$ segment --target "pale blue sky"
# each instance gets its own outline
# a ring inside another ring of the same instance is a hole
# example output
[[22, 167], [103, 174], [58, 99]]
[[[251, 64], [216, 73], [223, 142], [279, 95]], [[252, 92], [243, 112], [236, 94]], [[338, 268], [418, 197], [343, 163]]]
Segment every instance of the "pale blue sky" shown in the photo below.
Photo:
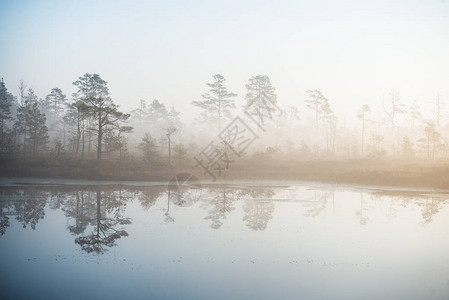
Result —
[[53, 87], [58, 86], [69, 96], [74, 90], [71, 83], [84, 73], [97, 73], [108, 81], [112, 97], [125, 111], [137, 106], [140, 99], [158, 99], [169, 105], [174, 105], [186, 115], [192, 116], [195, 112], [188, 103], [199, 98], [213, 74], [220, 73], [226, 77], [229, 88], [239, 94], [239, 103], [243, 103], [244, 85], [251, 75], [267, 74], [276, 88], [281, 105], [303, 105], [306, 89], [321, 89], [337, 112], [352, 116], [363, 103], [369, 103], [374, 107], [381, 106], [382, 99], [393, 88], [399, 91], [407, 105], [416, 99], [424, 106], [434, 100], [438, 92], [449, 105], [449, 3], [445, 1], [151, 1], [9, 1], [1, 0], [0, 5], [0, 73], [12, 93], [17, 94], [17, 83], [21, 79], [34, 88], [40, 97], [44, 97]]

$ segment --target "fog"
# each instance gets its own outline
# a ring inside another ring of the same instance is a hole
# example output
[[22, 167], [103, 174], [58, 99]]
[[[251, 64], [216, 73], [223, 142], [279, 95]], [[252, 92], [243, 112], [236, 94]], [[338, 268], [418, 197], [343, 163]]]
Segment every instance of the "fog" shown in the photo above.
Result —
[[449, 175], [449, 5], [447, 0], [413, 1], [333, 1], [263, 0], [217, 1], [193, 0], [139, 1], [52, 0], [18, 1], [0, 0], [0, 266], [0, 299], [448, 299]]
[[192, 122], [200, 112], [190, 105], [191, 101], [200, 100], [206, 84], [214, 74], [223, 74], [229, 90], [237, 94], [240, 105], [244, 103], [245, 85], [250, 77], [260, 74], [269, 76], [282, 106], [298, 106], [304, 115], [305, 90], [318, 89], [333, 103], [333, 110], [348, 122], [357, 122], [354, 111], [365, 102], [377, 113], [383, 112], [381, 104], [393, 89], [400, 92], [402, 101], [409, 107], [416, 100], [427, 117], [433, 117], [433, 103], [438, 93], [446, 100], [449, 94], [448, 82], [449, 53], [449, 7], [446, 1], [415, 2], [405, 1], [381, 1], [362, 3], [358, 1], [321, 1], [317, 2], [297, 1], [240, 1], [229, 6], [228, 1], [157, 1], [124, 3], [120, 1], [47, 1], [29, 2], [3, 1], [0, 11], [1, 43], [0, 70], [10, 92], [17, 94], [17, 84], [22, 78], [42, 98], [54, 87], [59, 87], [69, 96], [76, 90], [71, 83], [84, 73], [98, 74], [108, 82], [112, 99], [126, 112], [137, 107], [141, 98], [150, 101], [157, 99], [169, 107], [175, 106], [185, 121]]
[[[358, 183], [415, 185], [430, 186], [445, 188], [447, 184], [441, 176], [449, 154], [448, 134], [449, 128], [445, 98], [438, 93], [426, 108], [433, 113], [429, 114], [415, 102], [405, 102], [400, 91], [394, 89], [378, 103], [382, 110], [372, 109], [370, 104], [363, 102], [354, 107], [346, 107], [345, 111], [351, 113], [351, 118], [338, 112], [339, 103], [317, 88], [303, 91], [305, 102], [287, 106], [279, 99], [277, 91], [269, 76], [256, 74], [243, 83], [246, 93], [240, 95], [229, 89], [226, 78], [221, 74], [213, 74], [198, 92], [198, 98], [189, 103], [199, 114], [189, 115], [192, 121], [176, 106], [157, 99], [141, 99], [139, 104], [126, 113], [116, 104], [109, 91], [110, 84], [98, 74], [85, 73], [72, 81], [75, 92], [69, 96], [56, 86], [44, 97], [38, 95], [24, 81], [20, 81], [17, 94], [10, 93], [6, 84], [2, 79], [3, 116], [2, 123], [2, 151], [5, 164], [1, 171], [6, 175], [23, 175], [76, 177], [96, 179], [116, 179], [127, 180], [150, 178], [164, 181], [176, 172], [187, 171], [207, 179], [258, 178], [275, 179], [286, 178], [349, 182], [358, 178]], [[429, 166], [428, 174], [418, 173], [424, 166]], [[315, 161], [311, 170], [302, 164]], [[385, 180], [378, 182], [380, 176]]]

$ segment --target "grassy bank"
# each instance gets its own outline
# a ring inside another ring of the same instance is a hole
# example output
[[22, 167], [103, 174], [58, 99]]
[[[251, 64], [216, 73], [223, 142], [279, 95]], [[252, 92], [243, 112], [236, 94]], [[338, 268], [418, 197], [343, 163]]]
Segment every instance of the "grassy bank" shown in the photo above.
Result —
[[[232, 163], [219, 179], [230, 180], [303, 180], [337, 183], [378, 185], [412, 187], [421, 187], [449, 189], [449, 161], [414, 160], [365, 159], [353, 160], [322, 160], [306, 161], [282, 159], [269, 159], [261, 160], [247, 159]], [[0, 161], [0, 177], [33, 177], [87, 179], [93, 180], [146, 181], [168, 181], [175, 174], [181, 172], [193, 173], [203, 180], [211, 179], [204, 175], [202, 170], [191, 163], [186, 163], [183, 168], [170, 167], [166, 165], [152, 166], [143, 163], [139, 160], [132, 160], [125, 162], [111, 161], [105, 160], [100, 162], [94, 159], [83, 160], [72, 157], [68, 157], [56, 159], [48, 157], [3, 157]]]
[[308, 162], [288, 161], [271, 160], [258, 164], [254, 164], [252, 168], [244, 165], [232, 169], [232, 178], [304, 180], [329, 182], [334, 183], [358, 184], [415, 187], [421, 187], [449, 189], [449, 161], [428, 161], [376, 160], [360, 159], [362, 160], [306, 161]]

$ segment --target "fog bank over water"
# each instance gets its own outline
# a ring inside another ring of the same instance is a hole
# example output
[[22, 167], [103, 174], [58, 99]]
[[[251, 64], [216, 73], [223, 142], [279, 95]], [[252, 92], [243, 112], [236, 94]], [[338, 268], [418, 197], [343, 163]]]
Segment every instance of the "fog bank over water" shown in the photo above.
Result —
[[300, 1], [290, 0], [192, 1], [2, 0], [0, 8], [0, 299], [417, 299], [449, 300], [449, 6], [449, 0], [411, 1]]

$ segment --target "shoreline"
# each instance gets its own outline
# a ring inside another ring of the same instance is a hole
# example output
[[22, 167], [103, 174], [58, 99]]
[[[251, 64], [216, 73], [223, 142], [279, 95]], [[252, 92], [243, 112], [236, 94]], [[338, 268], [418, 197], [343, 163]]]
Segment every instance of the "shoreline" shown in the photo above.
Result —
[[284, 182], [311, 182], [328, 184], [357, 185], [376, 187], [392, 187], [414, 189], [428, 189], [449, 190], [449, 162], [445, 160], [439, 161], [426, 161], [374, 160], [362, 159], [356, 160], [300, 161], [275, 159], [262, 161], [246, 160], [232, 166], [213, 182], [210, 177], [203, 176], [203, 170], [193, 167], [178, 168], [163, 166], [151, 168], [140, 165], [136, 162], [125, 165], [121, 165], [108, 161], [82, 160], [70, 160], [60, 161], [32, 158], [24, 161], [10, 160], [2, 160], [0, 166], [0, 179], [15, 178], [15, 182], [21, 179], [37, 179], [46, 180], [53, 184], [75, 181], [82, 185], [92, 185], [96, 182], [123, 185], [129, 184], [146, 186], [154, 183], [167, 184], [174, 175], [181, 173], [190, 173], [196, 176], [201, 183], [208, 184], [238, 184], [242, 182], [274, 182], [278, 184]]
[[[356, 183], [330, 182], [302, 180], [278, 180], [274, 179], [252, 180], [249, 179], [243, 180], [234, 179], [229, 181], [218, 181], [214, 182], [210, 181], [206, 182], [202, 181], [197, 182], [203, 187], [208, 187], [212, 188], [221, 187], [229, 187], [233, 188], [246, 187], [256, 188], [265, 187], [280, 187], [284, 188], [286, 187], [304, 185], [316, 187], [328, 186], [334, 186], [343, 189], [348, 189], [355, 190], [359, 189], [375, 191], [382, 191], [401, 192], [449, 194], [449, 189], [429, 187], [413, 187], [385, 185], [362, 184]], [[0, 189], [21, 188], [35, 188], [58, 187], [113, 187], [137, 189], [143, 188], [167, 186], [169, 182], [161, 181], [135, 181], [93, 180], [72, 179], [68, 178], [62, 179], [57, 178], [35, 177], [0, 177]]]

